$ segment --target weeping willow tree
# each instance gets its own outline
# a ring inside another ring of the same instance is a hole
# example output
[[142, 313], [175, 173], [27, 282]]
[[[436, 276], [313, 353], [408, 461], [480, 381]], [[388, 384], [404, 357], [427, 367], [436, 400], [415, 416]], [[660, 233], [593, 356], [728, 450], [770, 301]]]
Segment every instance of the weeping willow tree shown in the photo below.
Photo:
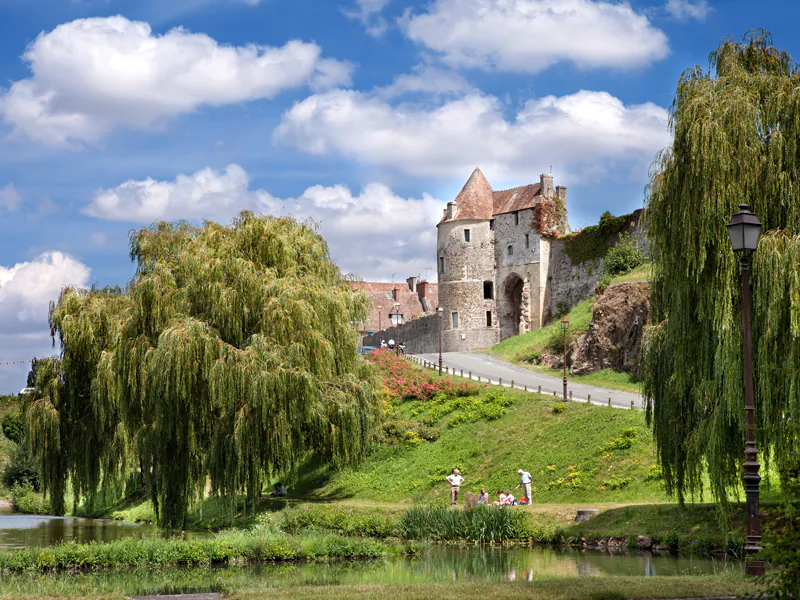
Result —
[[55, 498], [70, 479], [77, 494], [93, 495], [106, 478], [118, 477], [133, 465], [142, 470], [162, 527], [184, 527], [188, 507], [210, 485], [213, 492], [229, 500], [243, 491], [252, 503], [266, 477], [291, 470], [310, 450], [328, 463], [343, 464], [362, 457], [380, 413], [371, 372], [356, 352], [357, 333], [350, 323], [364, 319], [369, 300], [344, 282], [322, 238], [312, 226], [287, 218], [258, 217], [244, 211], [229, 228], [209, 222], [198, 228], [185, 224], [159, 223], [131, 235], [131, 256], [137, 271], [124, 293], [113, 290], [65, 290], [50, 312], [52, 334], [61, 341], [60, 369], [39, 387], [41, 392], [28, 409], [29, 426], [39, 442], [54, 509], [64, 508]]
[[752, 317], [759, 452], [763, 458], [777, 460], [781, 468], [797, 448], [800, 413], [800, 232], [800, 77], [796, 63], [788, 54], [773, 47], [769, 33], [760, 30], [748, 33], [740, 43], [725, 39], [711, 55], [708, 73], [697, 67], [682, 74], [670, 115], [673, 144], [657, 159], [650, 182], [647, 206], [647, 229], [653, 257], [652, 316], [643, 369], [644, 389], [667, 489], [683, 502], [686, 495], [702, 492], [702, 473], [707, 469], [713, 494], [723, 502], [740, 484], [745, 435], [743, 381], [740, 269], [724, 227], [740, 203], [749, 203], [765, 226], [754, 260]]

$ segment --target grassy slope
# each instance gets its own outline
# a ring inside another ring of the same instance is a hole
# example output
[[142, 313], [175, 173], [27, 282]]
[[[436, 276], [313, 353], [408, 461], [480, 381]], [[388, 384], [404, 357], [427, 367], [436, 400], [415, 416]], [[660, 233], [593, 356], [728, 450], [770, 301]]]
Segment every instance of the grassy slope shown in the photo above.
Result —
[[[517, 486], [517, 468], [524, 468], [532, 473], [535, 502], [658, 502], [666, 499], [659, 481], [653, 479], [655, 459], [651, 436], [641, 413], [568, 402], [561, 414], [554, 414], [553, 407], [559, 403], [548, 396], [507, 390], [506, 394], [515, 400], [508, 413], [498, 420], [463, 423], [451, 428], [447, 424], [450, 414], [434, 426], [439, 440], [415, 446], [383, 447], [377, 450], [367, 462], [356, 469], [346, 469], [325, 480], [325, 472], [308, 474], [299, 484], [315, 496], [329, 499], [360, 498], [388, 501], [445, 499], [449, 488], [443, 478], [458, 466], [466, 480], [461, 492], [478, 492], [482, 486], [492, 492]], [[622, 428], [631, 428], [635, 435], [631, 449], [608, 452], [601, 449], [620, 436]], [[410, 418], [414, 403], [404, 403], [397, 406], [398, 418]], [[484, 386], [482, 394], [490, 393], [493, 388]]]
[[[561, 326], [557, 320], [541, 329], [510, 338], [486, 351], [490, 355], [541, 373], [560, 377], [560, 371], [525, 362], [531, 355], [543, 352], [552, 340], [561, 335]], [[605, 369], [588, 375], [571, 377], [572, 381], [625, 391], [640, 392], [640, 384], [628, 374]], [[591, 312], [594, 299], [593, 297], [575, 306], [566, 317], [570, 320], [569, 334], [571, 338], [576, 338], [589, 329], [592, 316]], [[613, 278], [611, 283], [618, 283], [628, 281], [646, 281], [650, 274], [650, 265], [646, 263], [627, 274]]]

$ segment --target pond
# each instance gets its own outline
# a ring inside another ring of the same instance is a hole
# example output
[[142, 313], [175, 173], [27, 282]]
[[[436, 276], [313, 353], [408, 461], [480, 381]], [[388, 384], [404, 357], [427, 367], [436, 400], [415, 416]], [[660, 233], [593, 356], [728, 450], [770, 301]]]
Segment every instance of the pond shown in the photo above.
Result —
[[[140, 525], [105, 519], [92, 519], [13, 514], [7, 506], [0, 508], [0, 550], [48, 546], [64, 541], [86, 542], [95, 541], [110, 541], [131, 536], [151, 536], [166, 535], [153, 525]], [[187, 532], [188, 537], [199, 537], [212, 534], [205, 532]]]
[[99, 593], [117, 591], [127, 594], [194, 593], [249, 588], [290, 588], [296, 586], [391, 583], [396, 584], [429, 583], [459, 581], [515, 581], [521, 584], [551, 577], [599, 577], [615, 575], [655, 576], [720, 574], [730, 572], [742, 572], [741, 562], [722, 559], [666, 556], [655, 556], [648, 553], [613, 555], [590, 551], [445, 545], [436, 545], [423, 557], [365, 561], [333, 561], [329, 562], [268, 564], [227, 568], [223, 567], [109, 569], [90, 573], [62, 573], [46, 576], [27, 574], [4, 576], [0, 581], [0, 592], [9, 591], [48, 593], [54, 590], [65, 593], [75, 590]]

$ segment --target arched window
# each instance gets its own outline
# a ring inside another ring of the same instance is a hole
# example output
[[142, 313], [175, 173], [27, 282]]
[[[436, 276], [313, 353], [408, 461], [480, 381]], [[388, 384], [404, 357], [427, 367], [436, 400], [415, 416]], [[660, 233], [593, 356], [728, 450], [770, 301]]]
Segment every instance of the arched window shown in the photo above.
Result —
[[513, 246], [511, 245], [510, 244], [507, 248], [507, 255], [509, 256], [513, 256]]

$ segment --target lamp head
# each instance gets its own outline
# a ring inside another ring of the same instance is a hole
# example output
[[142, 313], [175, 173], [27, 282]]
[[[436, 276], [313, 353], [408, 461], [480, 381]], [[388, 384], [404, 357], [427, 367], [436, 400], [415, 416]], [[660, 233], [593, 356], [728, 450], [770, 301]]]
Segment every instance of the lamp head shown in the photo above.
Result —
[[733, 215], [730, 221], [726, 225], [734, 252], [752, 252], [757, 249], [759, 238], [761, 233], [762, 225], [755, 214], [750, 209], [749, 205], [740, 203], [738, 212]]
[[569, 325], [569, 321], [567, 317], [565, 316], [564, 316], [561, 321], [562, 327], [565, 331], [567, 329]]
[[443, 307], [439, 306], [437, 309], [437, 314], [438, 312], [440, 316], [442, 314], [444, 310]]

